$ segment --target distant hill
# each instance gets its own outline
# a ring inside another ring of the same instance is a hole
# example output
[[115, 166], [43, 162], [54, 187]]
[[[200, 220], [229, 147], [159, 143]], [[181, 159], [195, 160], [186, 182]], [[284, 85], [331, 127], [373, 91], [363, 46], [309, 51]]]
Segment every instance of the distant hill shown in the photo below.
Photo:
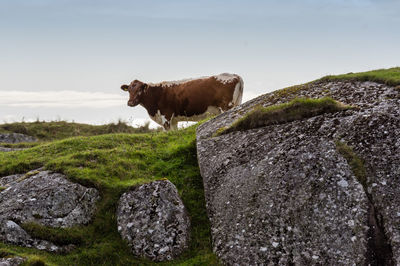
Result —
[[45, 122], [37, 121], [35, 122], [20, 122], [0, 124], [0, 132], [6, 133], [11, 132], [25, 134], [39, 139], [44, 141], [61, 139], [70, 137], [81, 136], [89, 136], [116, 133], [147, 133], [157, 131], [149, 128], [149, 123], [139, 127], [128, 126], [125, 122], [119, 121], [116, 123], [112, 123], [104, 125], [93, 125], [63, 121]]

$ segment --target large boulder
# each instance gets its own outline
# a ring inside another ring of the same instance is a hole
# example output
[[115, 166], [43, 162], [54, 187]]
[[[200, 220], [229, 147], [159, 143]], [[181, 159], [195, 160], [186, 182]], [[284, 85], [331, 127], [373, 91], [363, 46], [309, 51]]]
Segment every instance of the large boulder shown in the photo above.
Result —
[[154, 261], [161, 261], [170, 260], [176, 257], [184, 251], [188, 246], [190, 231], [190, 221], [184, 206], [176, 188], [170, 181], [164, 180], [156, 181], [136, 187], [122, 195], [119, 201], [117, 213], [118, 230], [124, 240], [128, 242], [133, 253], [137, 256], [146, 257]]
[[36, 170], [23, 175], [21, 174], [8, 176], [0, 178], [0, 186], [4, 187], [0, 194], [0, 241], [18, 245], [53, 251], [60, 251], [64, 249], [44, 240], [36, 239], [32, 238], [21, 226], [22, 223], [33, 222], [44, 226], [57, 227], [70, 227], [76, 225], [81, 225], [89, 223], [95, 211], [95, 205], [99, 198], [99, 192], [93, 188], [88, 188], [78, 184], [70, 182], [64, 175], [47, 171]]
[[[197, 133], [197, 145], [199, 164], [204, 183], [207, 209], [211, 223], [214, 252], [228, 265], [267, 265], [271, 264], [296, 265], [385, 265], [400, 264], [400, 92], [392, 87], [371, 82], [337, 82], [318, 82], [264, 95], [231, 110], [199, 126]], [[305, 119], [243, 131], [239, 131], [215, 137], [215, 133], [228, 126], [258, 105], [266, 106], [287, 102], [296, 97], [319, 98], [329, 96], [343, 103], [354, 105], [359, 108], [335, 113], [328, 113]], [[366, 180], [360, 180], [359, 174], [338, 147], [338, 141], [350, 147], [363, 164]]]

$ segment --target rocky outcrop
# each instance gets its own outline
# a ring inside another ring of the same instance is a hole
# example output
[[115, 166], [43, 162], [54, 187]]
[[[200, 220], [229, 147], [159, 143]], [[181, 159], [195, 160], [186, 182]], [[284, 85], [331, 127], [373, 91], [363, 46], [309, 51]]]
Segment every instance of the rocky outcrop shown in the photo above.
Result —
[[70, 227], [76, 225], [80, 225], [89, 223], [95, 211], [95, 205], [99, 197], [99, 192], [93, 188], [87, 188], [81, 185], [70, 182], [62, 174], [54, 173], [47, 171], [36, 170], [23, 175], [13, 175], [0, 178], [0, 186], [4, 187], [0, 194], [0, 241], [28, 247], [35, 247], [39, 249], [51, 251], [63, 251], [71, 247], [59, 247], [47, 241], [33, 238], [21, 227], [21, 224], [29, 222], [37, 223], [41, 225], [55, 227]]
[[142, 185], [131, 190], [123, 194], [120, 199], [117, 214], [118, 230], [124, 240], [128, 242], [132, 251], [135, 255], [149, 258], [154, 261], [160, 261], [171, 260], [183, 252], [188, 246], [190, 231], [190, 221], [184, 206], [176, 188], [170, 181], [165, 180], [161, 180]]
[[[387, 265], [400, 264], [400, 91], [388, 86], [371, 82], [355, 82], [337, 81], [333, 82], [317, 82], [264, 95], [231, 110], [200, 126], [197, 132], [197, 146], [199, 163], [204, 183], [208, 213], [211, 223], [214, 252], [228, 265], [267, 265], [271, 264], [288, 265]], [[329, 96], [343, 103], [352, 105], [358, 108], [260, 128], [235, 132], [217, 137], [213, 137], [220, 128], [226, 127], [258, 105], [268, 106], [274, 104], [287, 102], [297, 97], [319, 98]], [[338, 142], [351, 147], [357, 157], [361, 159], [365, 180], [361, 179], [357, 169], [339, 151]]]
[[24, 150], [24, 148], [15, 148], [1, 147], [0, 145], [0, 152], [8, 152], [13, 151]]
[[[24, 142], [36, 142], [37, 140], [36, 138], [26, 135], [18, 133], [3, 133], [1, 134], [0, 135], [0, 145], [3, 143], [12, 144]], [[14, 151], [23, 150], [23, 148], [14, 148], [4, 147], [0, 146], [0, 153], [1, 152], [7, 152]]]
[[0, 258], [0, 266], [17, 266], [22, 264], [25, 260], [24, 258], [18, 257], [14, 257], [10, 258]]
[[37, 141], [37, 139], [33, 137], [26, 135], [18, 133], [2, 133], [4, 134], [0, 134], [0, 143], [9, 143], [13, 144], [14, 143], [29, 142], [33, 142]]

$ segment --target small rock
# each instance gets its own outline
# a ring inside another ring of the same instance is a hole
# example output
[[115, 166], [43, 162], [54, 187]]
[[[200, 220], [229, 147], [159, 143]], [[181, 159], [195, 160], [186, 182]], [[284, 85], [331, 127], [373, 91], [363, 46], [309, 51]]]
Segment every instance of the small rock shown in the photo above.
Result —
[[136, 187], [132, 190], [125, 193], [120, 197], [117, 213], [118, 230], [123, 238], [128, 242], [133, 253], [138, 256], [144, 256], [149, 258], [154, 261], [161, 261], [170, 260], [178, 256], [182, 251], [188, 247], [190, 222], [184, 206], [176, 188], [170, 181], [156, 181]]
[[0, 258], [0, 266], [17, 266], [22, 264], [26, 259], [16, 256], [18, 257], [4, 258]]

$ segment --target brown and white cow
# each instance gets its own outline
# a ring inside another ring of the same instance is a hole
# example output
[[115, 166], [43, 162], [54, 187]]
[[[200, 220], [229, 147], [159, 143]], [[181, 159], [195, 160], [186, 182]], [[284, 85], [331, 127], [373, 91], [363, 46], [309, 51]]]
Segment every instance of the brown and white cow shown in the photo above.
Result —
[[155, 84], [151, 83], [146, 83], [136, 80], [132, 81], [129, 85], [122, 85], [121, 89], [129, 92], [130, 97], [127, 105], [133, 107], [139, 104], [146, 108], [150, 117], [157, 123], [164, 127], [166, 130], [173, 129], [177, 129], [177, 123], [180, 121], [198, 121], [203, 119], [210, 115], [219, 114], [242, 103], [243, 81], [239, 75], [224, 73], [219, 75], [177, 81], [163, 82]]

